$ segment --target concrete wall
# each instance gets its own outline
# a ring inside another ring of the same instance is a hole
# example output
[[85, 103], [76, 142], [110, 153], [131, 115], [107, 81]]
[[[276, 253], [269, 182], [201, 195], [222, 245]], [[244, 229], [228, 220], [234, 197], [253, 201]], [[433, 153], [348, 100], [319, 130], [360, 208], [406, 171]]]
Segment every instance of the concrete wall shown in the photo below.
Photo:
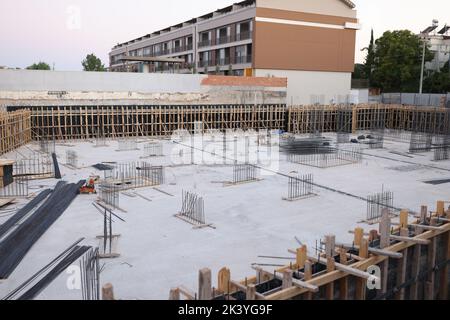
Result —
[[205, 75], [160, 74], [124, 73], [94, 72], [71, 72], [49, 71], [15, 70], [0, 70], [0, 91], [68, 91], [81, 92], [85, 91], [104, 92], [129, 92], [152, 93], [197, 93], [201, 91], [201, 82]]
[[351, 86], [351, 73], [335, 72], [294, 71], [284, 70], [256, 69], [256, 76], [260, 77], [271, 76], [288, 78], [287, 99], [287, 105], [300, 105], [320, 103], [323, 104], [330, 104], [330, 102], [337, 102], [350, 94]]
[[[0, 71], [0, 106], [26, 105], [30, 106], [49, 105], [132, 105], [174, 104], [178, 105], [219, 104], [286, 104], [287, 79], [269, 78], [212, 76], [200, 75], [147, 74], [117, 73], [60, 72], [42, 71], [8, 71]], [[64, 91], [64, 94], [53, 94], [49, 91]]]
[[349, 102], [355, 104], [367, 104], [369, 101], [369, 89], [352, 89], [350, 95], [350, 97]]

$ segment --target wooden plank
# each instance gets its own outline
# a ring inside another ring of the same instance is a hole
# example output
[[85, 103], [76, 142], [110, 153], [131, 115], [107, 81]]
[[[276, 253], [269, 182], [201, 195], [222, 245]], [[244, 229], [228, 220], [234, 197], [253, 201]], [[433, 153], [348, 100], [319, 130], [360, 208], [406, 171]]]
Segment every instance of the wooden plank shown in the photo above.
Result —
[[413, 237], [406, 237], [402, 236], [390, 235], [390, 238], [394, 240], [401, 241], [403, 241], [410, 242], [418, 244], [427, 245], [430, 243], [430, 240], [426, 240], [420, 239]]
[[180, 290], [177, 288], [172, 288], [170, 291], [169, 296], [169, 300], [176, 300], [176, 301], [180, 300]]
[[[440, 278], [439, 295], [439, 299], [442, 300], [447, 300], [448, 298], [448, 272], [449, 270], [448, 263], [447, 263], [441, 268], [440, 273]], [[447, 262], [450, 258], [450, 231], [443, 235], [444, 247], [444, 258]]]
[[218, 290], [224, 293], [230, 294], [229, 293], [229, 283], [231, 278], [231, 274], [230, 269], [229, 269], [225, 267], [221, 269], [218, 274]]
[[389, 246], [390, 242], [389, 241], [389, 237], [390, 233], [391, 223], [388, 209], [383, 209], [383, 212], [379, 226], [380, 242], [380, 248], [383, 249]]
[[201, 300], [211, 300], [212, 298], [212, 289], [211, 274], [211, 270], [207, 268], [206, 268], [199, 270], [199, 282], [198, 299]]
[[418, 284], [419, 279], [418, 278], [420, 271], [421, 248], [420, 244], [416, 244], [418, 245], [415, 245], [413, 251], [413, 255], [411, 263], [411, 278], [416, 279], [411, 285], [410, 288], [410, 294], [409, 299], [412, 300], [417, 300], [418, 296], [418, 290], [419, 282]]
[[[404, 251], [403, 249], [403, 258], [398, 261], [397, 270], [396, 282], [396, 286], [399, 287], [403, 284], [405, 283], [406, 279], [407, 257], [407, 250], [409, 249], [405, 249]], [[395, 298], [397, 300], [404, 300], [405, 298], [405, 288], [400, 288], [398, 292], [396, 293]]]
[[359, 227], [354, 229], [354, 244], [357, 246], [361, 245], [361, 240], [363, 237], [364, 233], [364, 229]]
[[304, 245], [296, 250], [296, 264], [298, 269], [300, 269], [304, 268], [307, 257], [307, 247], [308, 246]]
[[250, 284], [247, 286], [246, 295], [246, 300], [251, 300], [249, 301], [256, 300], [256, 286], [254, 284]]
[[[309, 291], [316, 292], [320, 289], [317, 286], [313, 285], [301, 280], [295, 279], [291, 279], [291, 286], [283, 289], [288, 289], [292, 287], [292, 286], [308, 290]], [[283, 276], [279, 275], [279, 273], [275, 273], [275, 274], [272, 273], [262, 269], [262, 268], [254, 266], [252, 266], [253, 269], [258, 270], [259, 270], [269, 276], [270, 276], [271, 279], [275, 277], [279, 280], [283, 281], [284, 277], [284, 273], [283, 271]]]
[[[334, 300], [334, 282], [329, 282], [331, 283], [327, 284], [325, 291], [325, 296], [327, 300]], [[334, 258], [332, 257], [328, 257], [327, 260], [327, 271], [328, 273], [332, 272], [336, 269], [335, 264], [336, 264]]]
[[408, 226], [408, 210], [401, 210], [400, 215], [400, 228], [407, 228]]

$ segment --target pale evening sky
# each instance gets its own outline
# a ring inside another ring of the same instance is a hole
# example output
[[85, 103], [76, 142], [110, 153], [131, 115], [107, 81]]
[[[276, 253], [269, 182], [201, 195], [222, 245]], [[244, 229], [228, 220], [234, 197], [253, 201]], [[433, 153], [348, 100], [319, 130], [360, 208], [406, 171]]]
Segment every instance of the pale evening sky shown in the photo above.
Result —
[[[87, 54], [92, 52], [99, 56], [106, 65], [108, 64], [108, 53], [114, 45], [190, 19], [229, 5], [234, 2], [229, 0], [168, 0], [162, 1], [132, 0], [0, 0], [0, 66], [17, 67], [23, 68], [41, 60], [55, 65], [55, 70], [81, 70], [81, 61]], [[370, 30], [374, 27], [375, 37], [380, 36], [385, 30], [406, 29], [418, 32], [430, 25], [432, 19], [437, 18], [442, 26], [446, 23], [450, 23], [450, 0], [429, 0], [425, 2], [413, 0], [354, 0], [357, 6], [358, 14], [362, 27], [357, 36], [356, 60], [361, 63], [364, 59], [364, 54], [360, 50], [366, 46], [370, 38]], [[81, 19], [70, 19], [77, 15]]]

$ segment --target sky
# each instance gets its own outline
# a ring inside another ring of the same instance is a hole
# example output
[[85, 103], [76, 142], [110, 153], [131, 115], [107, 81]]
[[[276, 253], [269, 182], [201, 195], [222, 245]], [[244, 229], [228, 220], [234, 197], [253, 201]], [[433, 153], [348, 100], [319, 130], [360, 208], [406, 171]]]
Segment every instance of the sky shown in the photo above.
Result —
[[[234, 1], [226, 0], [169, 0], [159, 1], [137, 0], [0, 0], [0, 66], [24, 68], [38, 61], [45, 61], [58, 70], [82, 70], [81, 62], [87, 54], [94, 53], [107, 65], [109, 61], [108, 54], [112, 47], [118, 43], [127, 41], [141, 36], [230, 5]], [[371, 30], [373, 27], [376, 39], [388, 30], [408, 29], [417, 33], [429, 26], [433, 19], [438, 19], [442, 27], [446, 22], [450, 24], [450, 1], [444, 0], [413, 1], [409, 0], [355, 0], [362, 29], [357, 33], [356, 62], [364, 62], [365, 53], [361, 51], [369, 43]]]

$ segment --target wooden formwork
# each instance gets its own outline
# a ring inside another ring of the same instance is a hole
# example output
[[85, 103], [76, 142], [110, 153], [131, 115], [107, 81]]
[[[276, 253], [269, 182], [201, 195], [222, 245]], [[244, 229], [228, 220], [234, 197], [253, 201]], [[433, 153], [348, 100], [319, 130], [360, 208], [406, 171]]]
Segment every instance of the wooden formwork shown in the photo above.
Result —
[[[423, 107], [396, 105], [372, 104], [368, 105], [362, 105], [303, 106], [290, 107], [287, 112], [287, 131], [297, 134], [302, 134], [311, 133], [315, 128], [322, 132], [335, 132], [340, 131], [338, 117], [340, 113], [344, 115], [341, 119], [341, 126], [343, 120], [346, 125], [351, 123], [351, 131], [353, 132], [385, 128], [390, 129], [425, 132], [436, 134], [449, 133], [450, 111], [448, 108]], [[348, 116], [348, 110], [351, 110], [351, 117]], [[317, 117], [318, 112], [322, 114], [322, 117]]]
[[115, 138], [133, 136], [169, 136], [176, 130], [182, 129], [193, 131], [196, 123], [202, 123], [203, 129], [217, 129], [221, 130], [232, 129], [283, 129], [285, 125], [286, 106], [282, 105], [263, 105], [259, 106], [241, 105], [216, 105], [212, 106], [128, 106], [60, 107], [33, 107], [32, 112], [32, 121], [35, 135], [47, 139], [63, 140], [86, 139], [97, 137]]
[[275, 272], [264, 270], [261, 266], [253, 265], [256, 275], [249, 277], [242, 281], [234, 281], [228, 268], [222, 268], [218, 274], [217, 288], [212, 288], [211, 271], [207, 268], [200, 270], [198, 294], [182, 286], [170, 290], [169, 299], [178, 300], [183, 298], [187, 300], [304, 300], [388, 300], [392, 299], [431, 300], [436, 299], [447, 300], [449, 284], [448, 273], [448, 265], [450, 257], [450, 210], [445, 211], [445, 201], [438, 201], [436, 211], [428, 216], [428, 207], [422, 206], [420, 219], [408, 222], [408, 211], [402, 210], [397, 228], [392, 228], [389, 215], [386, 210], [378, 230], [372, 230], [367, 234], [361, 227], [349, 232], [354, 234], [353, 244], [337, 243], [334, 235], [325, 236], [325, 248], [321, 253], [314, 256], [309, 255], [305, 245], [293, 250], [287, 249], [292, 258], [292, 263], [276, 270]]
[[29, 142], [31, 138], [37, 140], [45, 139], [58, 140], [82, 140], [96, 138], [115, 138], [137, 136], [168, 137], [177, 129], [194, 131], [196, 124], [201, 123], [204, 130], [215, 129], [221, 130], [232, 129], [278, 129], [297, 134], [317, 132], [353, 132], [383, 128], [440, 134], [449, 132], [450, 112], [449, 108], [420, 107], [396, 105], [365, 105], [299, 106], [288, 108], [284, 105], [236, 105], [158, 106], [50, 106], [32, 107], [31, 111], [21, 110], [0, 113], [1, 143], [0, 153], [10, 151], [25, 143]]
[[14, 150], [19, 147], [31, 141], [31, 112], [28, 110], [19, 110], [12, 112], [0, 112], [0, 155]]

